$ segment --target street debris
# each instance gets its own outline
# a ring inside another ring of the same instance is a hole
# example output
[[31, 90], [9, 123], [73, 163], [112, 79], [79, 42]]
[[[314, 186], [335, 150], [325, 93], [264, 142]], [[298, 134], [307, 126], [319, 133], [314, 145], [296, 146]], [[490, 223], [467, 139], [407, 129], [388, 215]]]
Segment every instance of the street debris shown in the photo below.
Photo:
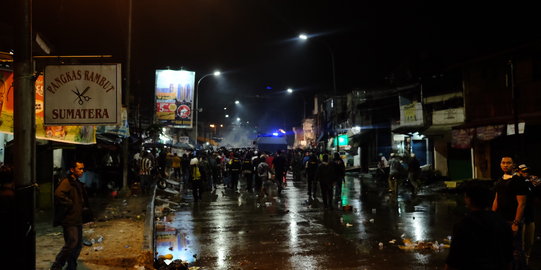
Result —
[[404, 245], [399, 245], [398, 247], [403, 250], [429, 250], [438, 251], [441, 249], [445, 248], [449, 248], [451, 246], [448, 244], [440, 243], [437, 241], [433, 242], [427, 241], [418, 241], [414, 242], [407, 238], [405, 238], [404, 240], [403, 238]]

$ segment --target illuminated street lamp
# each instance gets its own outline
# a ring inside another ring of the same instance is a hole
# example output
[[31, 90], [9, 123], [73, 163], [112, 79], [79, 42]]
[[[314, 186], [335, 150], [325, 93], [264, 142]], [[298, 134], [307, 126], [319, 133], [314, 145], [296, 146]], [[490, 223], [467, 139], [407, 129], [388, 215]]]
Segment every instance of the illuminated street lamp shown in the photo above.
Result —
[[239, 100], [235, 100], [235, 104], [239, 104], [240, 103]]
[[196, 85], [196, 90], [195, 88], [196, 96], [195, 116], [195, 144], [197, 148], [198, 130], [198, 119], [199, 105], [198, 107], [199, 100], [198, 95], [199, 97], [199, 86], [202, 80], [207, 77], [210, 76], [214, 76], [216, 77], [221, 75], [221, 72], [219, 71], [215, 71], [215, 72], [207, 74], [206, 74], [199, 79]]
[[288, 88], [287, 91], [288, 94], [293, 94], [293, 92], [300, 94], [302, 98], [303, 102], [303, 119], [306, 119], [306, 99], [304, 94], [300, 91], [295, 91], [291, 88]]
[[[323, 40], [319, 39], [314, 39], [324, 45], [328, 50], [330, 54], [332, 67], [332, 71], [333, 87], [334, 94], [336, 94], [336, 87], [335, 68], [335, 64], [334, 53], [330, 46]], [[303, 33], [301, 33], [298, 37], [300, 40], [305, 41], [309, 39], [309, 37], [307, 34]]]

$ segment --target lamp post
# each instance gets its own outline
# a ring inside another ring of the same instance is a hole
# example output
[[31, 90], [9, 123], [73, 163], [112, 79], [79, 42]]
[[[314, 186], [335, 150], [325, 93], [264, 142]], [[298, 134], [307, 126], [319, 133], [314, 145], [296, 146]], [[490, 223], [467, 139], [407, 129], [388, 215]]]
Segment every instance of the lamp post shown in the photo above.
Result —
[[219, 71], [215, 71], [215, 72], [207, 74], [206, 74], [200, 78], [197, 82], [195, 91], [196, 93], [196, 97], [195, 116], [195, 138], [194, 143], [195, 141], [195, 146], [197, 149], [198, 130], [198, 119], [199, 105], [198, 107], [199, 100], [198, 95], [199, 97], [199, 86], [202, 80], [207, 77], [212, 75], [216, 77], [221, 75], [221, 72]]
[[[333, 89], [335, 96], [337, 93], [336, 85], [335, 68], [335, 64], [334, 53], [332, 49], [328, 44], [328, 43], [323, 40], [319, 39], [316, 39], [316, 41], [318, 41], [322, 44], [328, 49], [331, 59], [332, 71]], [[300, 34], [298, 37], [300, 40], [305, 41], [309, 39], [310, 37], [309, 35], [302, 33], [304, 34]]]
[[306, 99], [304, 94], [299, 91], [295, 91], [293, 89], [289, 88], [286, 90], [288, 94], [293, 94], [295, 92], [295, 94], [298, 93], [301, 95], [303, 102], [303, 119], [306, 119]]

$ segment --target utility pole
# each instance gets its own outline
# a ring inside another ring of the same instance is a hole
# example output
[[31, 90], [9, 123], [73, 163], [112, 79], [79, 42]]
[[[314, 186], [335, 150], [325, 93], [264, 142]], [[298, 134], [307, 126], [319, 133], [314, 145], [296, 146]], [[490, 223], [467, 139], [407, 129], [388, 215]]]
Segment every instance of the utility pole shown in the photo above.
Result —
[[[130, 91], [131, 83], [130, 85], [131, 77], [131, 51], [132, 29], [132, 0], [129, 0], [128, 17], [127, 56], [125, 71], [126, 72], [125, 95], [124, 105], [125, 105], [127, 113], [126, 118], [127, 116], [129, 119]], [[129, 190], [128, 185], [128, 178], [129, 154], [129, 136], [124, 139], [122, 146], [123, 162], [123, 174], [122, 172], [123, 180], [123, 184], [121, 192], [122, 196], [127, 196]]]
[[14, 145], [13, 151], [15, 188], [15, 218], [16, 228], [14, 232], [16, 241], [12, 245], [11, 249], [15, 251], [13, 259], [1, 263], [14, 263], [16, 267], [12, 268], [8, 266], [6, 269], [35, 269], [36, 254], [35, 249], [35, 235], [34, 220], [35, 198], [35, 98], [32, 58], [32, 0], [21, 0], [16, 2], [17, 21], [15, 25], [14, 82]]

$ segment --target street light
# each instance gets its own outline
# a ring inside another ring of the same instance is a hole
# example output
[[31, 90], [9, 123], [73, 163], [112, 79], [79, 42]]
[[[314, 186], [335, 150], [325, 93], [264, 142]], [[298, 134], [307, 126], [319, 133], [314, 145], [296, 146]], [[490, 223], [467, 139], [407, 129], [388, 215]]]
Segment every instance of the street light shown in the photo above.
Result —
[[[333, 87], [334, 94], [336, 95], [337, 90], [336, 89], [335, 67], [335, 64], [334, 53], [330, 46], [324, 40], [318, 39], [314, 39], [317, 41], [318, 41], [325, 46], [328, 50], [330, 54], [332, 67], [332, 71]], [[309, 37], [307, 34], [301, 33], [298, 37], [300, 40], [305, 41], [309, 39]]]
[[298, 93], [301, 95], [303, 102], [303, 119], [306, 119], [306, 99], [304, 94], [299, 90], [294, 91], [292, 88], [288, 88], [287, 90], [288, 94], [292, 94], [293, 92]]
[[239, 104], [240, 103], [239, 100], [235, 100], [235, 104]]
[[198, 96], [199, 94], [199, 86], [202, 80], [207, 77], [210, 76], [214, 76], [216, 77], [221, 75], [221, 72], [219, 71], [215, 71], [215, 72], [207, 74], [206, 74], [199, 79], [196, 85], [196, 90], [195, 88], [196, 93], [195, 120], [195, 145], [197, 148], [198, 132], [198, 116], [199, 108], [198, 104], [199, 100]]

